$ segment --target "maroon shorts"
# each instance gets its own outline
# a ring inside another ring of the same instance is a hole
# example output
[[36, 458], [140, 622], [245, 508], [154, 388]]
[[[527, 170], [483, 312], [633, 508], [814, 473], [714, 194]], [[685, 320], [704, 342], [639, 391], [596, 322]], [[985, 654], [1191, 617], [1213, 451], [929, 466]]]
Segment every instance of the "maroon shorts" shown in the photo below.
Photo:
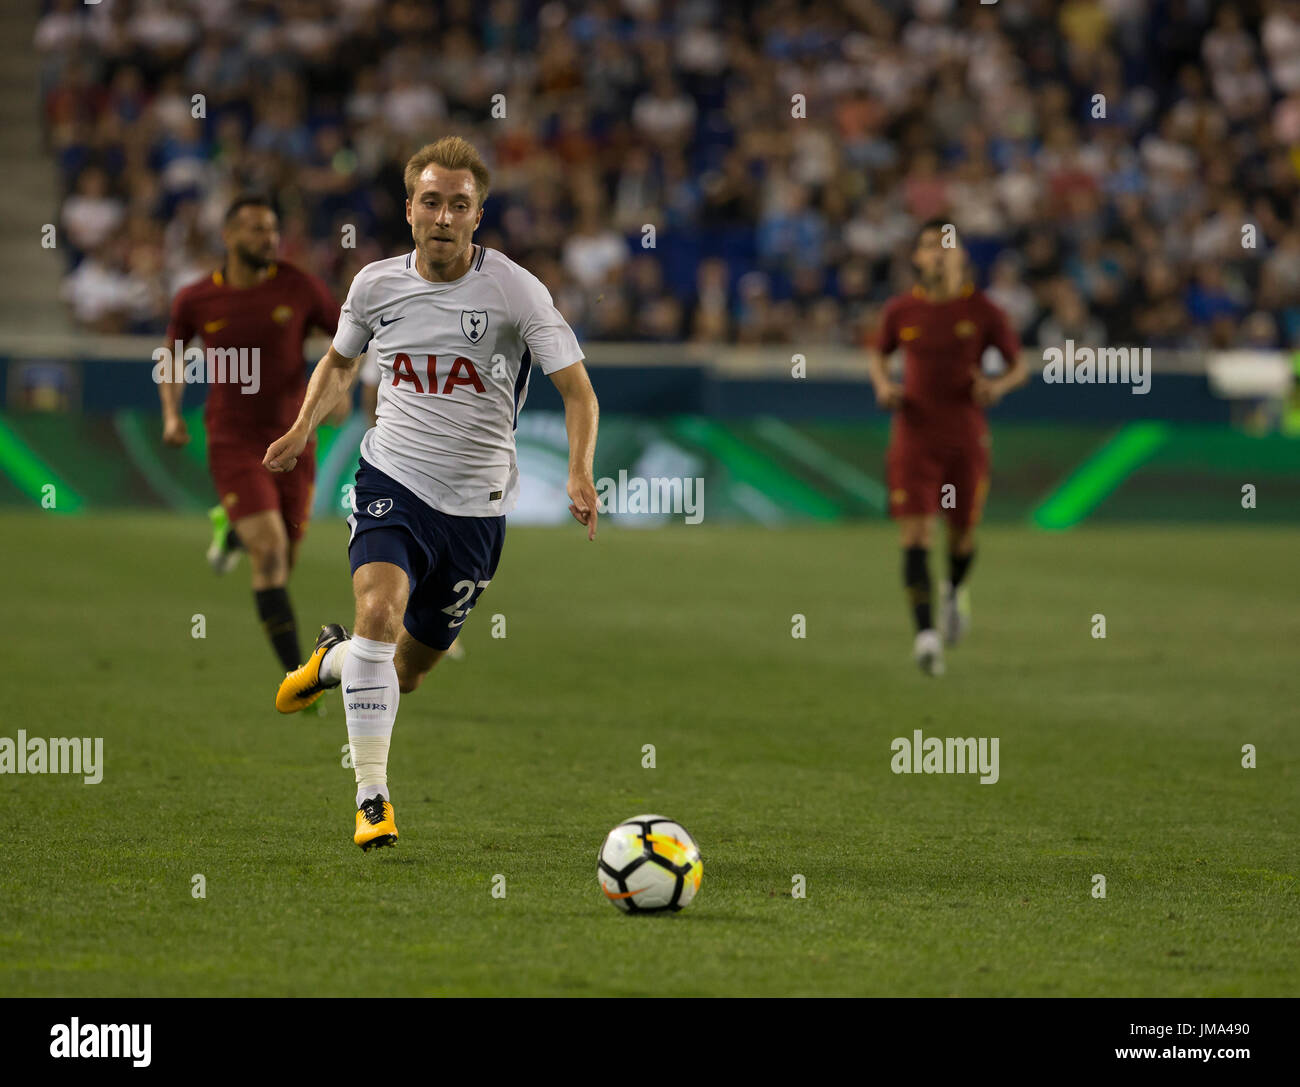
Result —
[[302, 539], [309, 519], [315, 483], [315, 450], [314, 443], [300, 456], [294, 469], [286, 473], [272, 473], [262, 465], [267, 445], [210, 443], [208, 451], [209, 469], [220, 500], [232, 522], [269, 510], [279, 511], [283, 517], [290, 541]]
[[886, 453], [890, 517], [943, 514], [953, 529], [960, 530], [975, 526], [979, 522], [988, 490], [990, 461], [988, 435], [959, 440], [895, 432]]

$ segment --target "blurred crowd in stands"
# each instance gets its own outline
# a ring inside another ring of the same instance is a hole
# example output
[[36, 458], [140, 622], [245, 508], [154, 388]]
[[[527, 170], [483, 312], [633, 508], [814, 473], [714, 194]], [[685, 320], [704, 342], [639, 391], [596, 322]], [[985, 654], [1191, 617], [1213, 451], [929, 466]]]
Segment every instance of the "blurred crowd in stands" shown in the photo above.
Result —
[[34, 43], [42, 59], [43, 126], [62, 186], [52, 210], [68, 265], [64, 296], [78, 325], [99, 331], [162, 332], [171, 294], [219, 263], [221, 216], [233, 196], [250, 188], [271, 194], [280, 209], [284, 257], [326, 278], [341, 298], [361, 265], [410, 248], [401, 168], [415, 148], [451, 132], [471, 139], [494, 173], [478, 239], [536, 272], [582, 339], [749, 344], [863, 344], [883, 300], [910, 284], [909, 249], [917, 224], [938, 215], [957, 225], [982, 284], [1009, 313], [1028, 343], [1132, 343], [1155, 347], [1300, 347], [1300, 0], [997, 0], [833, 0], [745, 3], [716, 0], [138, 0], [47, 0]]

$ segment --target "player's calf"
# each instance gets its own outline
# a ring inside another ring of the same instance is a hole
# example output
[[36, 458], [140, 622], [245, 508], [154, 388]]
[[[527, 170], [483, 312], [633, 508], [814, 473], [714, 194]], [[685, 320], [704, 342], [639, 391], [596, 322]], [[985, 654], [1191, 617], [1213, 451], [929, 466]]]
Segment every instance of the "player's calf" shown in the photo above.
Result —
[[951, 581], [946, 581], [941, 589], [940, 620], [945, 644], [950, 647], [955, 645], [969, 632], [971, 612], [968, 589], [964, 586], [954, 586]]
[[403, 629], [398, 638], [395, 656], [395, 662], [401, 693], [405, 694], [410, 693], [417, 689], [432, 668], [445, 656], [450, 655], [449, 650], [443, 650], [424, 644]]
[[926, 548], [918, 546], [909, 546], [904, 548], [903, 559], [903, 581], [909, 604], [912, 611], [915, 627], [918, 632], [933, 628], [932, 611], [932, 591], [928, 563], [928, 552]]
[[940, 608], [941, 624], [945, 643], [950, 646], [956, 645], [969, 630], [971, 619], [969, 591], [964, 583], [974, 559], [974, 530], [969, 528], [950, 535], [948, 562], [949, 577], [942, 587]]
[[283, 518], [277, 510], [264, 510], [238, 519], [234, 524], [238, 536], [248, 554], [252, 573], [252, 585], [254, 592], [286, 585], [289, 569], [289, 537]]
[[905, 537], [903, 572], [904, 585], [912, 611], [916, 632], [913, 648], [914, 660], [926, 675], [938, 676], [944, 674], [943, 643], [934, 626], [932, 610], [932, 591], [928, 563], [928, 551], [926, 547], [906, 543], [914, 534]]

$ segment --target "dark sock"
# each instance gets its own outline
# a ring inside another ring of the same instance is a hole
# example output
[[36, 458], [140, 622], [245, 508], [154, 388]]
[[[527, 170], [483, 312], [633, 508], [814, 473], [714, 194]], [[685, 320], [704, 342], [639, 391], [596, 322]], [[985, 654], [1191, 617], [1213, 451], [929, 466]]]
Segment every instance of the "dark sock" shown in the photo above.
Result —
[[225, 546], [228, 551], [238, 550], [242, 545], [236, 530], [232, 527], [228, 529], [225, 539]]
[[904, 582], [918, 632], [932, 627], [931, 606], [931, 585], [928, 567], [928, 550], [922, 547], [910, 547], [904, 549]]
[[973, 550], [965, 555], [949, 554], [949, 579], [954, 589], [962, 583], [968, 572], [975, 556], [975, 551]]
[[286, 589], [280, 587], [254, 591], [256, 607], [264, 629], [286, 672], [296, 669], [301, 662], [295, 619]]

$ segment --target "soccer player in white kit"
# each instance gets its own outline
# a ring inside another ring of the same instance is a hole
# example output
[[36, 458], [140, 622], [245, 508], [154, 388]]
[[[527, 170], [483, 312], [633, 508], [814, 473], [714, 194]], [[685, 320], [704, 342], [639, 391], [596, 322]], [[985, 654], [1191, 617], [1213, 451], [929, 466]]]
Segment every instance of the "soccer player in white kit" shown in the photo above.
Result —
[[353, 496], [349, 550], [356, 610], [353, 635], [336, 623], [324, 627], [308, 662], [286, 676], [277, 693], [276, 708], [288, 714], [312, 704], [326, 689], [341, 685], [357, 786], [354, 842], [364, 849], [394, 845], [398, 836], [387, 778], [388, 752], [400, 694], [411, 693], [449, 648], [496, 569], [502, 549], [506, 514], [517, 502], [518, 482], [514, 432], [534, 365], [550, 377], [563, 397], [569, 448], [568, 508], [594, 541], [598, 502], [592, 474], [599, 409], [576, 338], [538, 279], [500, 253], [472, 243], [489, 187], [490, 175], [474, 147], [460, 137], [445, 137], [415, 153], [405, 166], [406, 213], [416, 247], [411, 253], [366, 265], [352, 282], [332, 345], [314, 372], [295, 425], [267, 448], [263, 464], [273, 472], [291, 471], [325, 409], [351, 384], [369, 342], [375, 346], [381, 372], [376, 425], [365, 433]]

